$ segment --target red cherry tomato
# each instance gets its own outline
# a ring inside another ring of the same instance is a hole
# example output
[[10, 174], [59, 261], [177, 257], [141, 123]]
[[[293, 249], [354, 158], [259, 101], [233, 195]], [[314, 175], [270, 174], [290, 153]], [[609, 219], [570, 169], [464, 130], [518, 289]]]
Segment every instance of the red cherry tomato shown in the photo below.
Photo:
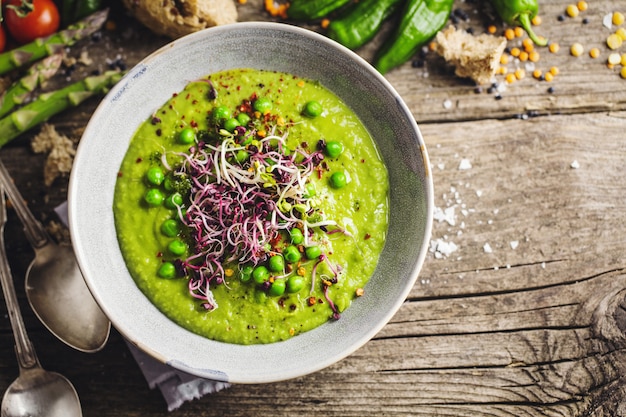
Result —
[[6, 38], [5, 34], [4, 29], [1, 25], [0, 28], [0, 51], [1, 53], [4, 49], [6, 45]]
[[[14, 9], [5, 6], [5, 12], [4, 10], [6, 27], [9, 33], [18, 43], [23, 44], [28, 43], [40, 37], [44, 37], [52, 34], [58, 30], [60, 23], [60, 17], [58, 9], [52, 0], [33, 0], [33, 10], [23, 17], [20, 17]], [[7, 4], [19, 6], [22, 0], [10, 0], [5, 3]]]

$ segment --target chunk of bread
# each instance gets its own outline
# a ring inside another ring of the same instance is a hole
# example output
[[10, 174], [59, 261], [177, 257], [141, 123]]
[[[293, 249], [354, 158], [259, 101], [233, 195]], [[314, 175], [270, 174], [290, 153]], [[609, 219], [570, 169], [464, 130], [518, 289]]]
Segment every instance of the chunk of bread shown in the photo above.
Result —
[[58, 133], [53, 125], [46, 123], [41, 126], [41, 131], [31, 140], [31, 149], [36, 153], [46, 153], [47, 156], [44, 168], [44, 184], [50, 187], [56, 178], [70, 173], [75, 155], [75, 150], [73, 142], [67, 137]]
[[214, 26], [237, 22], [238, 15], [235, 0], [123, 0], [124, 5], [135, 18], [155, 33], [175, 39], [193, 32]]
[[474, 35], [462, 30], [457, 30], [452, 26], [436, 34], [436, 51], [440, 55], [449, 63], [455, 67], [455, 74], [460, 77], [468, 77], [474, 80], [478, 85], [489, 83], [494, 80], [494, 76], [507, 43], [506, 38], [486, 34]]

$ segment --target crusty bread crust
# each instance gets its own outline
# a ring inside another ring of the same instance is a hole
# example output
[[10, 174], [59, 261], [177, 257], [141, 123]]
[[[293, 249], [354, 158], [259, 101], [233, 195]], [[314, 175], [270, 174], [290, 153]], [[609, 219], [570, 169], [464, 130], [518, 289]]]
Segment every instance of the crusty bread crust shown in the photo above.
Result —
[[143, 24], [154, 32], [174, 39], [205, 28], [237, 22], [238, 14], [234, 0], [123, 0], [124, 4], [133, 16]]
[[493, 82], [495, 73], [499, 65], [501, 56], [507, 44], [506, 38], [486, 34], [474, 35], [462, 30], [456, 30], [452, 25], [446, 29], [438, 33], [436, 37], [436, 50], [446, 61], [455, 66], [455, 74], [460, 77], [468, 77], [474, 80], [479, 85]]

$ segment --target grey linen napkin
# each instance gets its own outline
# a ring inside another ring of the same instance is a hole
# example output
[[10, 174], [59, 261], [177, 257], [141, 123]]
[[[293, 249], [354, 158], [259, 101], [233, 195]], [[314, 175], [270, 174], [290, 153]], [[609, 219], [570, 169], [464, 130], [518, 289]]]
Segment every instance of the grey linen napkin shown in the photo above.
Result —
[[139, 349], [127, 342], [128, 347], [138, 364], [144, 375], [151, 389], [158, 388], [161, 392], [168, 405], [168, 411], [172, 411], [176, 409], [185, 402], [191, 400], [200, 398], [204, 395], [217, 392], [230, 386], [230, 384], [218, 381], [203, 379], [175, 369], [167, 365], [157, 361]]
[[[144, 376], [150, 389], [158, 388], [161, 392], [168, 406], [168, 411], [172, 411], [181, 406], [184, 402], [200, 398], [204, 395], [214, 393], [230, 386], [229, 383], [200, 378], [176, 369], [158, 361], [126, 341], [128, 347]], [[60, 220], [67, 226], [68, 222], [67, 203], [65, 202], [54, 209]]]

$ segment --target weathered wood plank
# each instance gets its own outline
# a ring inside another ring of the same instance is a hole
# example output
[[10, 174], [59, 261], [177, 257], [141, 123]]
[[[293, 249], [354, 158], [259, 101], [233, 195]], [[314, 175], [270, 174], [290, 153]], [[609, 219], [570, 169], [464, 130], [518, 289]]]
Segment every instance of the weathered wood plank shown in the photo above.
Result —
[[[79, 391], [85, 416], [281, 416], [304, 415], [351, 416], [626, 416], [624, 381], [626, 359], [624, 302], [626, 278], [625, 251], [626, 222], [623, 177], [626, 122], [626, 83], [600, 60], [568, 57], [567, 47], [575, 41], [600, 48], [608, 30], [601, 27], [601, 17], [617, 6], [607, 0], [590, 5], [588, 26], [579, 19], [556, 22], [565, 5], [555, 0], [541, 1], [544, 20], [539, 32], [559, 41], [563, 49], [557, 56], [542, 52], [541, 68], [557, 65], [561, 71], [552, 84], [527, 78], [506, 88], [500, 101], [487, 92], [475, 93], [472, 83], [456, 78], [442, 60], [429, 54], [425, 69], [406, 65], [386, 76], [405, 99], [419, 123], [431, 157], [437, 208], [454, 208], [453, 222], [434, 222], [433, 239], [456, 243], [457, 249], [445, 257], [430, 253], [414, 290], [391, 322], [370, 342], [349, 357], [323, 371], [295, 380], [265, 385], [237, 386], [182, 406], [180, 410], [168, 414], [160, 393], [149, 390], [122, 337], [114, 331], [109, 345], [97, 354], [80, 354], [61, 344], [42, 327], [28, 307], [23, 291], [23, 276], [32, 255], [13, 213], [6, 231], [8, 251], [29, 332], [44, 367], [66, 374]], [[60, 179], [47, 189], [42, 184], [43, 155], [33, 155], [28, 146], [33, 131], [1, 150], [1, 156], [37, 217], [46, 223], [55, 218], [52, 209], [67, 197], [67, 179]], [[81, 46], [71, 53], [87, 50], [94, 61], [91, 67], [79, 68], [71, 77], [102, 69], [119, 56], [129, 66], [168, 40], [155, 37], [125, 17], [117, 14], [118, 29], [105, 32], [102, 41]], [[0, 320], [0, 390], [18, 376], [8, 320]], [[58, 129], [76, 142], [97, 101], [91, 101], [52, 120]], [[239, 6], [243, 20], [267, 19], [260, 0], [251, 0]], [[474, 14], [467, 26], [482, 29], [489, 20]], [[370, 58], [377, 42], [359, 53]], [[463, 158], [471, 162], [471, 169], [458, 169]], [[468, 2], [457, 5], [470, 10], [476, 6]], [[0, 305], [0, 317], [6, 318], [6, 307]], [[528, 114], [542, 117], [515, 118]]]
[[[270, 412], [274, 415], [312, 414], [339, 415], [517, 415], [541, 416], [613, 415], [605, 400], [622, 398], [621, 383], [625, 360], [623, 322], [619, 320], [626, 276], [621, 258], [624, 231], [622, 187], [616, 186], [624, 150], [618, 139], [626, 122], [623, 114], [584, 116], [556, 116], [526, 120], [464, 122], [422, 126], [432, 157], [438, 205], [445, 206], [450, 185], [464, 191], [453, 198], [474, 208], [475, 219], [481, 219], [458, 236], [448, 223], [435, 223], [435, 237], [450, 233], [460, 247], [456, 253], [440, 260], [431, 255], [409, 300], [376, 338], [346, 359], [322, 372], [292, 381], [267, 385], [237, 386], [209, 398], [189, 403], [172, 415], [258, 415]], [[148, 390], [118, 335], [103, 353], [78, 357], [77, 368], [56, 365], [76, 383], [86, 410], [95, 415], [118, 415], [121, 409], [129, 415], [165, 415], [155, 393]], [[35, 340], [46, 340], [45, 363], [52, 363], [56, 356], [76, 356], [50, 338], [30, 316], [30, 326], [36, 329]], [[15, 373], [8, 334], [3, 332], [2, 379], [7, 385]], [[527, 236], [514, 251], [507, 245], [510, 239], [523, 232]], [[102, 390], [117, 398], [105, 408], [98, 399]], [[471, 158], [471, 170], [458, 170], [459, 158]], [[481, 238], [491, 241], [495, 253], [485, 254]], [[575, 156], [580, 162], [580, 169], [569, 167]], [[471, 144], [462, 137], [473, 131]], [[591, 139], [601, 136], [603, 147]], [[553, 138], [542, 131], [558, 131]], [[489, 132], [506, 132], [490, 138]], [[139, 406], [149, 398], [152, 404]], [[495, 214], [492, 207], [503, 207]], [[479, 198], [475, 190], [484, 190]]]
[[[433, 238], [455, 243], [459, 248], [447, 257], [445, 262], [426, 262], [422, 278], [427, 283], [417, 287], [411, 296], [446, 294], [490, 290], [499, 291], [515, 288], [527, 289], [569, 281], [623, 267], [622, 255], [623, 235], [614, 232], [623, 228], [624, 199], [621, 178], [626, 150], [622, 137], [626, 121], [624, 113], [612, 113], [564, 117], [555, 117], [510, 121], [489, 120], [478, 123], [424, 124], [422, 129], [431, 157], [435, 187], [436, 206], [451, 213], [446, 219], [435, 223]], [[580, 275], [562, 275], [567, 264], [576, 269]], [[463, 158], [471, 163], [471, 169], [458, 169]], [[571, 168], [576, 162], [581, 168]]]

